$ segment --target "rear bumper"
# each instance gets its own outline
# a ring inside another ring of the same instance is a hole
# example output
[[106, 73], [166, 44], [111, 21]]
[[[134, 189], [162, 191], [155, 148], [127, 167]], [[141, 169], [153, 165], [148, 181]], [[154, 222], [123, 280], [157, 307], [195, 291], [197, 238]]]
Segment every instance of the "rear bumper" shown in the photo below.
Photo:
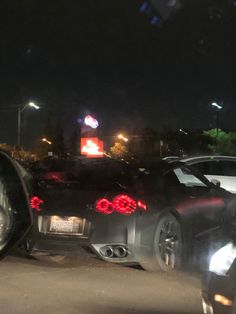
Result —
[[90, 243], [87, 242], [81, 243], [75, 239], [66, 238], [60, 237], [46, 237], [48, 236], [42, 237], [41, 236], [36, 239], [35, 238], [33, 242], [32, 239], [33, 238], [27, 239], [27, 245], [29, 253], [33, 255], [55, 255], [78, 256], [90, 256], [95, 254], [91, 248]]
[[[30, 254], [35, 255], [67, 255], [75, 256], [73, 255], [87, 256], [96, 255], [105, 261], [130, 264], [136, 263], [137, 259], [134, 254], [135, 248], [134, 244], [135, 240], [135, 216], [128, 217], [119, 215], [107, 216], [99, 216], [94, 219], [86, 238], [75, 235], [60, 235], [50, 234], [40, 227], [42, 217], [37, 218], [34, 226], [30, 234], [26, 240], [26, 247]], [[106, 246], [112, 246], [116, 247], [121, 246], [128, 252], [122, 258], [118, 258], [115, 254], [111, 257], [106, 256], [102, 253], [105, 251], [100, 249]]]

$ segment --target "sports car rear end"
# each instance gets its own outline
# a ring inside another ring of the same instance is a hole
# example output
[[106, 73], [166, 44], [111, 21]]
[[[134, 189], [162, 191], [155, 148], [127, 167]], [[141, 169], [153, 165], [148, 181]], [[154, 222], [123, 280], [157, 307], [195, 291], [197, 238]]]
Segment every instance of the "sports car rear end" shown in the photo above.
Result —
[[[34, 255], [82, 255], [94, 252], [102, 258], [108, 260], [127, 263], [131, 263], [135, 261], [135, 257], [132, 248], [135, 237], [135, 222], [140, 212], [133, 211], [131, 216], [124, 212], [115, 212], [111, 215], [104, 213], [103, 208], [107, 205], [102, 203], [105, 198], [110, 200], [123, 201], [123, 196], [128, 197], [135, 202], [132, 197], [127, 195], [128, 181], [126, 176], [126, 185], [120, 184], [124, 168], [124, 163], [106, 161], [98, 164], [94, 162], [88, 165], [83, 165], [79, 163], [74, 163], [72, 167], [65, 162], [61, 168], [39, 172], [35, 175], [34, 190], [34, 195], [31, 199], [31, 206], [35, 211], [35, 225], [30, 235], [27, 240], [27, 248], [30, 253]], [[107, 210], [109, 211], [109, 204]]]

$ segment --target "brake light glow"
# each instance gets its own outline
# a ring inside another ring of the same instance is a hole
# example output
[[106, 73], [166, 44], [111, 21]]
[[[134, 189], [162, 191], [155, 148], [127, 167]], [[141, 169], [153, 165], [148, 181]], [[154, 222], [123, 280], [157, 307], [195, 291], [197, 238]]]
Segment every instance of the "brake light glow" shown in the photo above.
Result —
[[141, 201], [137, 201], [139, 202], [137, 203], [139, 208], [143, 209], [145, 212], [147, 209], [147, 205]]
[[34, 196], [32, 198], [31, 196], [30, 204], [31, 208], [35, 209], [38, 213], [39, 212], [42, 210], [41, 205], [45, 202], [39, 198], [40, 197]]
[[111, 202], [105, 198], [101, 199], [99, 199], [96, 203], [96, 211], [104, 214], [111, 214], [114, 210], [114, 209]]
[[45, 181], [46, 180], [50, 180], [60, 183], [64, 183], [64, 181], [62, 177], [62, 173], [58, 172], [50, 172], [48, 173], [44, 176]]
[[112, 214], [113, 212], [117, 212], [124, 215], [130, 215], [134, 213], [137, 209], [138, 208], [144, 211], [147, 211], [147, 205], [142, 201], [137, 201], [135, 200], [131, 197], [127, 195], [123, 194], [117, 196], [111, 201], [107, 200], [109, 199], [103, 198], [98, 200], [95, 205], [96, 209], [96, 211], [105, 214]]
[[137, 207], [137, 202], [133, 199], [127, 195], [119, 195], [114, 198], [112, 203], [115, 210], [120, 213], [126, 215], [128, 215], [134, 213]]

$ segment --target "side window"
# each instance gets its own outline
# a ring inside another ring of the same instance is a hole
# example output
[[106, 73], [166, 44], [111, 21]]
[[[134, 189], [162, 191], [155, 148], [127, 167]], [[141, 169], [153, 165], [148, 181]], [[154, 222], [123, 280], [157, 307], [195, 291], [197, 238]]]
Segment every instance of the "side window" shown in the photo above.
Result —
[[183, 183], [179, 181], [181, 180], [178, 180], [178, 178], [175, 173], [175, 171], [169, 171], [168, 174], [167, 172], [163, 178], [164, 180], [164, 185], [167, 187], [173, 187], [180, 186], [180, 183]]
[[220, 162], [223, 170], [223, 174], [226, 176], [236, 176], [236, 162], [232, 161], [222, 161]]
[[222, 162], [213, 160], [211, 161], [207, 161], [201, 162], [191, 165], [191, 167], [192, 167], [201, 173], [201, 174], [206, 175], [215, 175], [222, 176], [224, 175], [221, 163]]
[[180, 183], [184, 184], [187, 187], [207, 187], [207, 185], [197, 177], [187, 168], [176, 168], [174, 171], [174, 172]]

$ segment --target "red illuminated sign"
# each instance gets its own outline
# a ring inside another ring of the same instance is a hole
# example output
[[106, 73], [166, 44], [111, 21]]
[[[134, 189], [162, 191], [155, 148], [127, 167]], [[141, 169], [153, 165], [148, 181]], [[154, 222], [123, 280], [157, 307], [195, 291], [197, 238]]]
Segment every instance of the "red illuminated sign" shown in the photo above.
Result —
[[81, 154], [91, 158], [99, 158], [103, 157], [103, 141], [101, 141], [97, 138], [81, 138]]

